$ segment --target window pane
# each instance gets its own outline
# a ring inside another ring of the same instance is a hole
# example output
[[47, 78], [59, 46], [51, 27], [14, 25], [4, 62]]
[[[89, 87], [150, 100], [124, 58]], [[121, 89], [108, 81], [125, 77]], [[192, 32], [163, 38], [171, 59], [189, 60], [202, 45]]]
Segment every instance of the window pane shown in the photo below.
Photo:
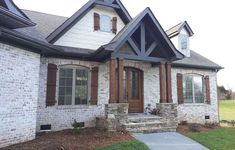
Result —
[[181, 36], [181, 48], [182, 50], [187, 49], [187, 37], [185, 36]]
[[198, 76], [197, 78], [195, 75], [194, 80], [194, 93], [195, 103], [204, 103], [204, 91], [202, 77]]
[[75, 82], [76, 80], [75, 89], [75, 105], [83, 104], [87, 104], [88, 100], [87, 102], [88, 96], [88, 70], [84, 69], [77, 69], [76, 71]]
[[184, 102], [187, 103], [193, 103], [193, 76], [184, 76], [183, 79], [183, 88]]
[[62, 68], [60, 69], [59, 78], [59, 96], [58, 105], [72, 105], [72, 85], [73, 71], [72, 69]]
[[110, 32], [111, 30], [111, 20], [109, 16], [106, 16], [102, 15], [104, 16], [100, 16], [100, 27], [101, 31]]
[[132, 92], [132, 99], [135, 100], [139, 100], [139, 72], [135, 70], [132, 70], [130, 73], [131, 88], [132, 89], [131, 94]]

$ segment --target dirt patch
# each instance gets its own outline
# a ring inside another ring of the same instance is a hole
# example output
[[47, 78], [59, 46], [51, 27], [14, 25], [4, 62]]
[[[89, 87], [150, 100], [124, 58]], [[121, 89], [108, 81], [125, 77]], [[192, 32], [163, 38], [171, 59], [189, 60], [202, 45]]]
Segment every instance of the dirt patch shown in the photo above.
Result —
[[[188, 125], [179, 125], [177, 129], [177, 132], [183, 134], [183, 135], [187, 135], [193, 132], [191, 131], [190, 127], [190, 124], [186, 124]], [[198, 127], [199, 132], [206, 132], [210, 130], [213, 130], [215, 128], [209, 128], [207, 127], [202, 125], [198, 125], [199, 129]]]
[[98, 130], [94, 128], [85, 128], [87, 129], [82, 129], [78, 132], [80, 133], [75, 132], [72, 130], [66, 130], [58, 132], [55, 132], [43, 133], [37, 136], [35, 140], [24, 143], [14, 145], [3, 149], [4, 150], [93, 150], [100, 147], [103, 147], [108, 145], [117, 143], [122, 141], [133, 140], [133, 137], [126, 133], [120, 132], [106, 132]]

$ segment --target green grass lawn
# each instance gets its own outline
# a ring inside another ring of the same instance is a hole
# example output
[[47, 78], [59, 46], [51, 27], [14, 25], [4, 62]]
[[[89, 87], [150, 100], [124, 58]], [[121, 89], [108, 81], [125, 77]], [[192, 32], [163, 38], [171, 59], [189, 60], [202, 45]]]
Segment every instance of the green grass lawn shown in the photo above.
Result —
[[235, 120], [235, 100], [222, 100], [224, 101], [220, 101], [219, 112], [220, 110], [220, 120]]
[[235, 128], [218, 128], [220, 129], [209, 130], [211, 131], [200, 133], [192, 133], [188, 135], [189, 137], [205, 146], [211, 150], [235, 150]]
[[136, 140], [132, 140], [134, 141], [128, 141], [115, 144], [102, 148], [96, 149], [99, 150], [149, 150], [149, 148], [144, 144]]

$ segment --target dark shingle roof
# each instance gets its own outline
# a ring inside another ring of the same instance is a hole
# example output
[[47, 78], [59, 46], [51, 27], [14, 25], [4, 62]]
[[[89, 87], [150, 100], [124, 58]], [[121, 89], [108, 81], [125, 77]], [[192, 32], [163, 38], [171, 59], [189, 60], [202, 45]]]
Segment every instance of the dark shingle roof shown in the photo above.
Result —
[[[33, 11], [25, 10], [22, 11], [34, 22], [38, 24], [37, 25], [33, 27], [21, 28], [15, 30], [17, 31], [31, 37], [46, 42], [45, 38], [64, 22], [67, 18], [65, 17], [47, 14]], [[222, 69], [222, 67], [213, 62], [197, 53], [195, 51], [191, 51], [191, 57], [176, 61], [173, 64], [173, 66], [186, 67], [194, 68], [215, 69]], [[88, 54], [93, 52], [93, 50], [89, 50], [76, 48], [64, 47], [57, 47], [61, 49], [62, 49], [66, 52], [72, 53], [74, 52], [78, 52], [84, 54]], [[138, 17], [137, 15], [124, 29], [123, 27], [122, 31], [106, 46], [110, 46], [115, 43], [119, 38], [128, 28]], [[182, 22], [171, 29], [171, 33], [177, 31], [182, 24]], [[170, 31], [166, 31], [167, 35], [168, 35]]]
[[183, 21], [185, 22], [182, 22], [174, 26], [166, 31], [166, 35], [167, 34], [169, 38], [171, 38], [178, 35], [183, 27], [185, 27], [185, 28], [187, 31], [190, 37], [191, 36], [194, 34], [192, 30], [188, 24], [187, 21]]
[[38, 30], [38, 31], [44, 39], [50, 34], [64, 22], [69, 18], [61, 16], [54, 15], [38, 12], [27, 10], [23, 10], [23, 11], [33, 22], [37, 24], [36, 26], [36, 30]]
[[199, 54], [192, 50], [191, 51], [191, 57], [187, 57], [181, 60], [180, 60], [173, 62], [173, 66], [184, 67], [196, 68], [209, 69], [223, 69], [223, 67], [222, 67], [210, 60]]

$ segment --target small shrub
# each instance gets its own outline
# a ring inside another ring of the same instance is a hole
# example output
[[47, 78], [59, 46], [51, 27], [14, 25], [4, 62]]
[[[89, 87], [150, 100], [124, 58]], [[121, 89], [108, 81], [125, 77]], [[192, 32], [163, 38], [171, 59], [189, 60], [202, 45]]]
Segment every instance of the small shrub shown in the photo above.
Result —
[[181, 120], [180, 125], [186, 125], [184, 126], [188, 125], [188, 122], [186, 121], [182, 121]]
[[189, 129], [191, 130], [189, 131], [196, 132], [200, 132], [200, 130], [201, 126], [198, 124], [190, 124]]
[[235, 125], [235, 120], [230, 120], [232, 121], [226, 120], [221, 120], [220, 123], [228, 124], [229, 125], [234, 127]]
[[213, 129], [219, 126], [218, 125], [217, 123], [206, 123], [205, 126], [206, 128], [210, 128]]
[[77, 122], [75, 119], [74, 122], [72, 124], [73, 130], [77, 133], [79, 134], [80, 132], [80, 130], [83, 126], [84, 128], [84, 123]]
[[107, 133], [108, 131], [109, 130], [105, 127], [104, 127], [99, 130], [103, 133]]
[[154, 108], [155, 109], [151, 110], [151, 114], [154, 115], [160, 115], [160, 109]]

